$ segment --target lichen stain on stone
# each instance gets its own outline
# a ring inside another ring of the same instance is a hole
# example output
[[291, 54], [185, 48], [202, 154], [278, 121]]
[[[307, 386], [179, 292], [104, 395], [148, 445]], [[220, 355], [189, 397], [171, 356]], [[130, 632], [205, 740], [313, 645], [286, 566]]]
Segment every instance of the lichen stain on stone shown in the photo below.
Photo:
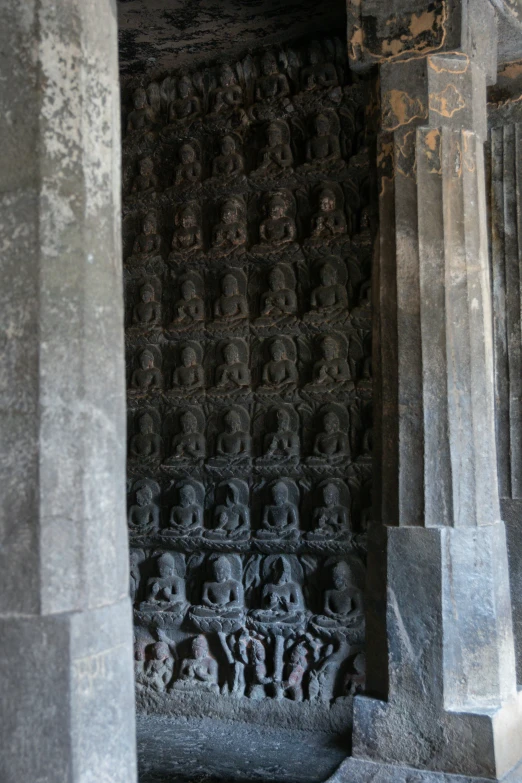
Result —
[[463, 140], [462, 157], [463, 163], [467, 171], [471, 173], [475, 172], [476, 166], [476, 162], [475, 145], [473, 144], [474, 138], [474, 133], [467, 131], [463, 131], [462, 136]]
[[428, 31], [436, 29], [437, 21], [434, 9], [433, 11], [425, 11], [420, 13], [419, 15], [415, 14], [412, 15], [409, 28], [413, 37], [415, 38]]
[[515, 79], [522, 76], [522, 60], [511, 62], [505, 65], [503, 69], [499, 73], [499, 77], [510, 79]]
[[412, 130], [405, 133], [401, 142], [397, 142], [397, 154], [395, 164], [396, 173], [401, 174], [405, 177], [416, 181], [416, 171], [417, 171], [415, 150], [416, 130]]
[[[441, 55], [432, 55], [428, 56], [428, 67], [433, 70], [438, 74], [448, 73], [451, 74], [463, 74], [467, 72], [469, 68], [470, 62], [469, 56], [461, 53], [454, 53], [451, 58], [448, 58], [447, 54]], [[449, 68], [444, 65], [439, 64], [439, 61], [443, 63], [451, 62], [453, 67]], [[462, 63], [462, 67], [458, 67], [457, 63]]]
[[466, 107], [466, 102], [458, 89], [450, 82], [441, 93], [430, 93], [429, 98], [429, 104], [430, 110], [446, 118], [452, 118], [458, 112]]
[[364, 31], [362, 27], [355, 27], [353, 33], [350, 38], [349, 45], [349, 57], [354, 60], [357, 60], [361, 53], [364, 49]]
[[437, 174], [441, 174], [440, 147], [441, 138], [439, 129], [431, 129], [425, 133], [423, 140], [425, 148], [425, 152], [428, 163], [428, 169], [430, 173]]
[[385, 94], [383, 98], [383, 125], [388, 130], [393, 130], [399, 127], [409, 124], [416, 119], [425, 119], [427, 116], [427, 112], [420, 99], [411, 97], [407, 92], [401, 90], [393, 89]]

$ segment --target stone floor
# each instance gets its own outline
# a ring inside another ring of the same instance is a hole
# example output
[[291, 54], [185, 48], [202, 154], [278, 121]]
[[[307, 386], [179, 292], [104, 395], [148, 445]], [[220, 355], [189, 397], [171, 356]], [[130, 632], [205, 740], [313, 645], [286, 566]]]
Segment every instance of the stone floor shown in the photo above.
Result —
[[346, 756], [348, 750], [330, 734], [270, 728], [241, 723], [217, 721], [213, 719], [179, 719], [145, 716], [138, 718], [138, 751], [140, 767], [139, 783], [201, 783], [208, 781], [232, 781], [236, 783], [264, 782], [277, 783], [318, 783], [327, 779], [337, 768]]

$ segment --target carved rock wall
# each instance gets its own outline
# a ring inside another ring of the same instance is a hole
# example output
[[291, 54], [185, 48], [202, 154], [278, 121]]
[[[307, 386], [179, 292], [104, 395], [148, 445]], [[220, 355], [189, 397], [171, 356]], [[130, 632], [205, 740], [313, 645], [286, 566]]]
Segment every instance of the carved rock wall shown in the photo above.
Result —
[[137, 87], [123, 113], [124, 241], [128, 391], [128, 516], [131, 541], [131, 589], [135, 610], [136, 671], [139, 709], [161, 713], [234, 714], [278, 723], [290, 709], [297, 728], [331, 722], [332, 711], [349, 723], [353, 696], [364, 682], [362, 592], [367, 518], [371, 491], [371, 338], [370, 283], [372, 247], [368, 219], [368, 164], [364, 143], [363, 87], [350, 82], [341, 42], [326, 38], [303, 46], [256, 52], [237, 62], [179, 74]]

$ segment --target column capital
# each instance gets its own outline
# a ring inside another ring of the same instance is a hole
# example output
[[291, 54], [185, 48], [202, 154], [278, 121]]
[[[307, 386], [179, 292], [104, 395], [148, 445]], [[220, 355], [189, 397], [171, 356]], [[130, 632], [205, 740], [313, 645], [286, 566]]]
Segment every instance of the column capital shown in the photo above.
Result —
[[425, 0], [397, 0], [392, 5], [375, 0], [347, 0], [348, 26], [348, 49], [352, 70], [365, 71], [375, 65], [424, 58], [431, 54], [459, 53], [480, 63], [489, 83], [494, 83], [497, 69], [497, 32], [494, 5], [512, 6], [513, 15], [522, 5], [522, 0], [436, 0], [430, 3]]

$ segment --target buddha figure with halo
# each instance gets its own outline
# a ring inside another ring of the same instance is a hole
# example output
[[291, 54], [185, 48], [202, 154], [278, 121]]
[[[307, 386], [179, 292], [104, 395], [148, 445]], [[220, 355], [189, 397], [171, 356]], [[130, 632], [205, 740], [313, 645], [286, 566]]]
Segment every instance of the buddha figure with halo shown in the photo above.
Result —
[[272, 503], [268, 504], [264, 507], [262, 519], [262, 527], [257, 532], [257, 537], [264, 540], [277, 539], [294, 539], [299, 537], [299, 519], [298, 510], [295, 504], [289, 499], [289, 490], [287, 484], [283, 481], [278, 481], [271, 489], [271, 497]]
[[250, 531], [250, 515], [248, 505], [242, 502], [240, 490], [235, 481], [230, 481], [225, 488], [225, 499], [223, 503], [217, 505], [214, 511], [213, 520], [213, 529], [206, 532], [206, 536], [210, 539], [219, 540], [227, 539], [238, 540], [248, 538]]
[[196, 283], [191, 278], [186, 278], [181, 282], [180, 291], [181, 297], [174, 303], [174, 315], [171, 326], [176, 327], [188, 327], [201, 323], [204, 319], [204, 302], [202, 297], [197, 290]]
[[312, 463], [318, 463], [327, 462], [334, 465], [349, 459], [350, 455], [350, 449], [348, 436], [341, 425], [339, 417], [333, 410], [329, 410], [324, 414], [323, 421], [323, 431], [316, 434], [313, 447], [313, 456], [308, 458], [308, 462]]
[[183, 659], [180, 666], [179, 677], [173, 684], [173, 688], [179, 690], [207, 690], [215, 694], [219, 694], [218, 675], [218, 665], [214, 658], [211, 657], [207, 640], [204, 635], [198, 635], [191, 641], [191, 651], [192, 657]]
[[181, 361], [174, 371], [173, 376], [173, 389], [184, 391], [192, 391], [204, 388], [205, 379], [203, 366], [199, 363], [195, 348], [188, 346], [184, 346], [181, 350], [180, 357]]
[[231, 252], [240, 248], [246, 243], [247, 237], [246, 225], [242, 216], [243, 209], [237, 198], [232, 197], [225, 200], [221, 207], [220, 216], [220, 222], [213, 228], [213, 239], [212, 244], [214, 249], [227, 252]]
[[314, 510], [312, 520], [313, 530], [306, 536], [311, 540], [324, 540], [336, 538], [347, 535], [349, 531], [349, 511], [347, 507], [341, 503], [339, 488], [335, 483], [329, 482], [322, 488], [323, 502], [324, 505], [316, 507]]
[[217, 367], [216, 374], [216, 390], [220, 392], [230, 392], [240, 390], [245, 390], [250, 384], [250, 372], [247, 364], [240, 360], [240, 355], [238, 347], [233, 343], [227, 343], [223, 349], [223, 357], [225, 361]]
[[176, 563], [174, 557], [168, 553], [163, 553], [157, 560], [157, 575], [148, 579], [147, 585], [146, 602], [147, 606], [142, 608], [155, 608], [158, 610], [170, 611], [175, 610], [181, 611], [186, 605], [185, 580], [177, 574]]
[[191, 411], [186, 411], [180, 415], [180, 431], [174, 437], [172, 441], [172, 460], [199, 460], [204, 459], [206, 452], [205, 436], [200, 432], [197, 418]]
[[268, 100], [278, 98], [282, 98], [290, 94], [290, 88], [288, 78], [283, 74], [279, 72], [278, 66], [276, 58], [272, 52], [266, 51], [262, 58], [261, 65], [262, 75], [257, 79], [255, 91], [255, 97], [256, 101]]
[[176, 169], [174, 181], [174, 185], [178, 187], [182, 185], [188, 185], [197, 183], [201, 181], [202, 171], [202, 167], [197, 154], [196, 147], [190, 143], [185, 143], [180, 147], [179, 154], [179, 163]]
[[277, 247], [293, 242], [295, 240], [297, 232], [295, 222], [288, 214], [288, 206], [287, 199], [281, 194], [274, 194], [269, 200], [267, 208], [267, 216], [261, 223], [259, 231], [261, 244]]
[[212, 169], [212, 175], [219, 178], [228, 179], [242, 175], [244, 172], [244, 158], [237, 150], [237, 146], [235, 138], [230, 135], [226, 135], [221, 141], [220, 154], [214, 158]]
[[179, 490], [179, 504], [172, 507], [169, 519], [169, 526], [166, 530], [170, 533], [180, 536], [200, 536], [203, 531], [203, 511], [201, 505], [198, 501], [195, 488], [190, 484], [183, 484]]
[[221, 278], [221, 294], [215, 302], [214, 307], [214, 316], [216, 320], [223, 321], [230, 323], [243, 320], [248, 318], [248, 305], [246, 297], [240, 291], [238, 280], [234, 274], [228, 273]]
[[148, 349], [143, 349], [140, 353], [138, 358], [139, 366], [133, 372], [130, 385], [133, 390], [143, 393], [160, 390], [163, 386], [163, 377], [160, 369], [155, 366], [155, 357], [153, 352]]
[[261, 297], [261, 316], [259, 320], [268, 323], [275, 319], [288, 318], [296, 315], [297, 309], [297, 298], [295, 290], [288, 287], [284, 268], [276, 266], [271, 269], [268, 276], [268, 280], [269, 290], [264, 292]]
[[133, 309], [132, 318], [133, 324], [137, 326], [157, 326], [161, 321], [161, 304], [155, 300], [155, 290], [153, 285], [149, 282], [145, 282], [140, 286], [139, 293], [139, 300], [135, 305]]
[[176, 227], [173, 235], [172, 244], [172, 254], [181, 253], [193, 253], [202, 250], [203, 245], [202, 236], [202, 232], [198, 217], [198, 213], [195, 207], [189, 204], [181, 208], [176, 217]]
[[299, 380], [298, 371], [295, 362], [288, 357], [285, 343], [279, 339], [275, 339], [269, 346], [270, 360], [264, 364], [262, 372], [262, 386], [265, 390], [278, 391], [292, 391], [296, 389]]
[[135, 491], [136, 503], [130, 507], [128, 521], [129, 529], [138, 534], [156, 533], [159, 528], [160, 524], [160, 514], [158, 506], [154, 501], [154, 494], [153, 487], [145, 478], [137, 482], [135, 486]]
[[288, 128], [285, 123], [274, 121], [268, 126], [267, 133], [267, 143], [260, 153], [259, 162], [256, 174], [279, 175], [285, 171], [290, 171], [293, 165], [293, 156], [289, 142], [289, 133]]
[[138, 459], [142, 461], [153, 461], [161, 459], [162, 441], [161, 436], [154, 432], [154, 421], [151, 415], [145, 412], [139, 417], [138, 428], [138, 432], [133, 435], [130, 442], [130, 454], [131, 458]]
[[143, 218], [142, 231], [135, 239], [133, 247], [132, 255], [128, 260], [129, 263], [137, 263], [146, 261], [156, 256], [161, 255], [161, 247], [162, 243], [161, 238], [157, 231], [157, 219], [154, 213], [150, 212]]

